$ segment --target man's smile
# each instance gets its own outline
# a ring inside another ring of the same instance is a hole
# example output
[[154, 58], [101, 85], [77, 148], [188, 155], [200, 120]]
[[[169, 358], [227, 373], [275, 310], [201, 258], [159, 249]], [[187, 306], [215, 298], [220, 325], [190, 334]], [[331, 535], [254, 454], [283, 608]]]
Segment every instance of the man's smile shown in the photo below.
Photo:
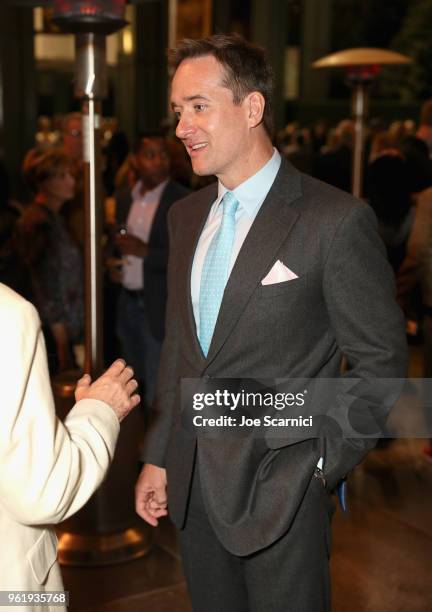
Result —
[[194, 157], [198, 154], [209, 145], [205, 142], [199, 142], [201, 143], [196, 143], [192, 144], [188, 143], [186, 146], [188, 152], [191, 157]]

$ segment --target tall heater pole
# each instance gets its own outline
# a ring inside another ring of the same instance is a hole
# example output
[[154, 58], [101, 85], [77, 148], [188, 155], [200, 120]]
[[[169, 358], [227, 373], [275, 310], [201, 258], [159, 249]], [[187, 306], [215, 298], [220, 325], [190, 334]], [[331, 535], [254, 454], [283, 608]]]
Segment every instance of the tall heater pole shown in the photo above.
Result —
[[107, 95], [106, 36], [122, 28], [126, 23], [124, 19], [125, 0], [55, 0], [53, 21], [64, 31], [75, 34], [75, 96], [81, 100], [83, 125], [83, 154], [85, 233], [85, 357], [84, 370], [93, 377], [100, 375], [103, 369], [103, 321], [101, 248], [102, 236], [102, 205], [99, 133], [101, 100]]
[[83, 134], [83, 159], [85, 215], [85, 288], [86, 302], [85, 357], [84, 370], [93, 377], [100, 375], [103, 369], [103, 314], [101, 245], [102, 239], [102, 221], [103, 217], [102, 206], [100, 153], [99, 145], [100, 101], [107, 93], [107, 83], [105, 54], [106, 40], [105, 35], [90, 33], [79, 33], [75, 36], [76, 68], [75, 95], [82, 100]]
[[[64, 31], [75, 34], [75, 96], [81, 100], [82, 111], [85, 232], [85, 371], [95, 378], [104, 368], [103, 354], [102, 251], [102, 229], [103, 215], [102, 206], [99, 134], [101, 101], [107, 95], [106, 36], [120, 29], [127, 23], [123, 20], [126, 0], [55, 0], [54, 22]], [[122, 426], [114, 459], [104, 483], [79, 512], [62, 524], [58, 552], [60, 562], [64, 565], [99, 565], [125, 561], [145, 554], [149, 549], [151, 541], [150, 529], [141, 521], [137, 523], [133, 500], [134, 484], [138, 459], [138, 437], [143, 427], [141, 422], [137, 423], [139, 412], [135, 411]], [[63, 384], [63, 397], [74, 387], [72, 383], [67, 388]]]

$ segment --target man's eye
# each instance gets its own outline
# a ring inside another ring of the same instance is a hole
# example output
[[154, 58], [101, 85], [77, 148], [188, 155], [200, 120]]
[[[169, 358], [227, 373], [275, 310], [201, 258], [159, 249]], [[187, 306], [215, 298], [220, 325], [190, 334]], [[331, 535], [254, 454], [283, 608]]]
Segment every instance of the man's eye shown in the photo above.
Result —
[[204, 104], [197, 104], [194, 106], [195, 110], [197, 110], [199, 112], [203, 111], [206, 107], [206, 105]]

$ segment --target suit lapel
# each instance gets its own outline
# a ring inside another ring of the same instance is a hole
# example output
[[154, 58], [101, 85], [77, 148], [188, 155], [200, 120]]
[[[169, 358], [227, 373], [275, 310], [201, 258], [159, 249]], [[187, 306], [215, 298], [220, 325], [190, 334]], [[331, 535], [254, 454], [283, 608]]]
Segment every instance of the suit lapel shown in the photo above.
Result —
[[169, 194], [170, 182], [168, 182], [162, 192], [155, 213], [151, 226], [149, 236], [148, 243], [152, 245], [154, 234], [165, 215], [165, 210], [169, 202], [167, 195]]
[[191, 276], [193, 260], [198, 241], [208, 216], [211, 206], [217, 197], [217, 183], [210, 185], [196, 202], [191, 204], [191, 211], [189, 215], [183, 219], [185, 229], [184, 234], [184, 242], [179, 250], [178, 273], [179, 302], [182, 317], [187, 334], [187, 341], [189, 346], [193, 347], [196, 357], [200, 359], [204, 364], [205, 358], [201, 349], [196, 331], [196, 327], [191, 296]]
[[116, 197], [116, 223], [120, 225], [125, 225], [127, 222], [127, 220], [132, 203], [131, 191], [129, 187], [122, 189]]
[[280, 247], [287, 237], [295, 223], [299, 215], [289, 204], [301, 196], [301, 174], [286, 162], [282, 160], [281, 167], [275, 181], [257, 215], [239, 253], [226, 287], [207, 360], [207, 366], [213, 360], [227, 339], [255, 289], [276, 259], [276, 255]]

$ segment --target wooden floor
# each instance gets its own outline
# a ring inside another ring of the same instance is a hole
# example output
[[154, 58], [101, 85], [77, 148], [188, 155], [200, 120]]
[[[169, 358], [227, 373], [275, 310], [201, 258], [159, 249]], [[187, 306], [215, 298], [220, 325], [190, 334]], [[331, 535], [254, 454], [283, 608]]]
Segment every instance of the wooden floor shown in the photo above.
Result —
[[[422, 456], [423, 439], [396, 440], [388, 446], [372, 452], [363, 464], [354, 471], [349, 480], [349, 512], [343, 515], [338, 508], [334, 520], [332, 566], [333, 596], [333, 612], [432, 612], [432, 463]], [[63, 568], [65, 586], [70, 592], [70, 612], [191, 612], [182, 574], [175, 533], [168, 521], [157, 530], [154, 548], [145, 558], [106, 568]], [[413, 351], [413, 369], [418, 370], [418, 351]]]

